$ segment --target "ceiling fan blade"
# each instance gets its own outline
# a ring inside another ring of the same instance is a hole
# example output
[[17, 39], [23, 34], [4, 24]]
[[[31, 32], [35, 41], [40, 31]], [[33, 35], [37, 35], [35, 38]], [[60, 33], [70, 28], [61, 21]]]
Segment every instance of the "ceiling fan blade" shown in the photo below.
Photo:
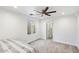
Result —
[[52, 16], [48, 14], [47, 16]]
[[41, 13], [41, 12], [34, 10], [35, 11], [39, 13]]
[[47, 13], [45, 13], [45, 15], [50, 16], [52, 16]]
[[44, 11], [45, 12], [50, 8], [48, 7], [46, 7]]
[[50, 12], [46, 12], [49, 13], [56, 13], [56, 11], [52, 11]]

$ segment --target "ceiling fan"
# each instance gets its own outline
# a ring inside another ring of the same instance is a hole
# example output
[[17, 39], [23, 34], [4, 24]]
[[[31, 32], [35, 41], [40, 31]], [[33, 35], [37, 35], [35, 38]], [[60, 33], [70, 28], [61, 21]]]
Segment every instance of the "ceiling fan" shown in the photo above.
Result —
[[[51, 16], [50, 14], [52, 13], [56, 13], [56, 11], [50, 11], [48, 12], [49, 7], [47, 7], [41, 11], [39, 11], [33, 10], [41, 14], [42, 17], [44, 15]], [[35, 14], [31, 14], [29, 15], [33, 15]]]

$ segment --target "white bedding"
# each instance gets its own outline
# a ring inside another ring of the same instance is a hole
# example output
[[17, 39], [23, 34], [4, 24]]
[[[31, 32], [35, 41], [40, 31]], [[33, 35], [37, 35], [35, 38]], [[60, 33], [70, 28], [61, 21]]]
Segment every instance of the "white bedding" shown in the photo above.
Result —
[[14, 40], [7, 39], [5, 40], [0, 40], [0, 53], [33, 53], [37, 51], [34, 49], [34, 48], [27, 44], [28, 45], [25, 45], [22, 43], [18, 41]]

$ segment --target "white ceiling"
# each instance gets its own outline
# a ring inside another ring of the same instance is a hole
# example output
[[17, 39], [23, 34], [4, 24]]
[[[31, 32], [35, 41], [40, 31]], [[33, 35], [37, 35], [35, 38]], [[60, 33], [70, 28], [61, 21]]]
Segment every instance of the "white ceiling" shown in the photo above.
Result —
[[[46, 18], [56, 17], [64, 15], [67, 15], [79, 12], [79, 6], [48, 6], [50, 7], [48, 11], [56, 10], [58, 12], [51, 14], [53, 16], [48, 16], [44, 15], [42, 18], [41, 15], [37, 15], [35, 14], [39, 14], [33, 10], [42, 11], [40, 10], [45, 9], [46, 6], [19, 6], [16, 8], [15, 8], [12, 6], [7, 7], [6, 5], [6, 7], [2, 7], [0, 8], [4, 8], [8, 10], [22, 13], [30, 17], [39, 18], [41, 19]], [[32, 13], [36, 15], [31, 16], [30, 14]]]

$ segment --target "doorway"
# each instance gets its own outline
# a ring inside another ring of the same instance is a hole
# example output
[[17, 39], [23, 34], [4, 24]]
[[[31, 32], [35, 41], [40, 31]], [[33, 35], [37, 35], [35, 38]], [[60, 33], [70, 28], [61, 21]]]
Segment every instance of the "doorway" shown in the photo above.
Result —
[[53, 39], [53, 23], [46, 23], [46, 39]]

